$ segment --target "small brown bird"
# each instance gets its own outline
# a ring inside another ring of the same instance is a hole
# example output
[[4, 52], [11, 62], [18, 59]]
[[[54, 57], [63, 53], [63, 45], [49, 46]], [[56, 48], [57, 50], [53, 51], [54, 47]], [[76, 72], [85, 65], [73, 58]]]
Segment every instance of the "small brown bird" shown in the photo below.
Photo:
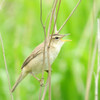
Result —
[[[27, 58], [24, 62], [21, 68], [22, 70], [22, 71], [19, 77], [13, 87], [11, 91], [13, 92], [21, 81], [30, 73], [31, 74], [36, 78], [34, 75], [38, 73], [41, 73], [42, 72], [43, 64], [43, 54], [44, 46], [44, 42], [42, 43], [34, 49], [32, 53], [31, 53], [29, 57], [27, 57]], [[56, 58], [59, 53], [60, 50], [65, 41], [71, 41], [69, 40], [62, 40], [62, 38], [70, 34], [60, 35], [62, 34], [54, 34], [53, 33], [52, 38], [52, 40], [50, 35], [50, 37], [51, 41], [49, 50], [50, 60], [50, 64], [52, 64]], [[45, 52], [45, 62], [44, 71], [48, 71], [48, 66], [47, 53], [47, 49]]]

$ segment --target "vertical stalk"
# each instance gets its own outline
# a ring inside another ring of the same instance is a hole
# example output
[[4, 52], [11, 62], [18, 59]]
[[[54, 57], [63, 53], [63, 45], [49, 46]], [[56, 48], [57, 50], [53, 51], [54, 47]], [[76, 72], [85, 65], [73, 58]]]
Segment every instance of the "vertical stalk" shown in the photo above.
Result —
[[[91, 66], [91, 61], [93, 58], [92, 57], [92, 53], [91, 55], [92, 51], [93, 39], [93, 32], [94, 18], [94, 0], [93, 1], [93, 7], [92, 14], [92, 18], [91, 23], [92, 21], [91, 26], [91, 31], [92, 29], [90, 37], [89, 50], [88, 64], [88, 69], [87, 78], [86, 87], [85, 100], [88, 100], [89, 96], [90, 89], [91, 83], [92, 75], [94, 64], [93, 62]], [[97, 41], [97, 38], [96, 39]], [[96, 45], [97, 45], [97, 44], [96, 43]], [[95, 50], [95, 49], [94, 48], [94, 50]], [[93, 53], [94, 55], [94, 52]]]
[[[43, 57], [43, 61], [42, 74], [42, 78], [40, 79], [44, 80], [44, 72], [45, 60], [45, 54], [46, 42], [46, 31], [44, 23], [43, 25], [42, 16], [42, 0], [40, 0], [40, 19], [44, 32], [44, 36], [45, 40], [44, 38], [44, 44]], [[40, 87], [39, 100], [41, 100], [41, 96], [42, 86], [40, 86]]]
[[100, 66], [100, 19], [97, 20], [98, 28], [98, 60], [97, 73], [95, 76], [95, 100], [98, 100], [98, 82], [99, 78]]
[[[50, 45], [48, 45], [47, 50], [47, 58], [49, 70], [49, 100], [51, 100], [51, 70], [50, 57], [49, 51]], [[47, 41], [48, 39], [47, 44], [49, 44], [50, 40], [50, 33], [51, 25], [54, 14], [55, 8], [56, 10], [57, 1], [59, 0], [55, 0], [53, 7], [52, 12], [50, 19], [48, 30], [47, 37]]]
[[11, 100], [13, 100], [13, 96], [11, 90], [11, 86], [10, 81], [9, 74], [7, 66], [5, 54], [3, 42], [1, 35], [0, 33], [0, 40], [1, 42], [3, 55], [5, 67], [6, 71], [7, 79], [8, 79], [9, 91], [11, 96]]

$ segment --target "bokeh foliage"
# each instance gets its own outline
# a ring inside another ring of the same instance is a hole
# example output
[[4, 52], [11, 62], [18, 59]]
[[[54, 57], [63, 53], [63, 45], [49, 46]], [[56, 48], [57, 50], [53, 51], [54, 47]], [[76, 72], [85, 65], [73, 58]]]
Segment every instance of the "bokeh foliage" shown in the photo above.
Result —
[[[86, 84], [88, 69], [88, 58], [90, 50], [89, 47], [89, 43], [92, 31], [93, 33], [93, 44], [92, 49], [94, 48], [94, 44], [95, 38], [97, 31], [97, 19], [100, 15], [100, 6], [99, 8], [100, 1], [98, 0], [94, 0], [94, 8], [93, 5], [93, 0], [82, 0], [81, 3], [73, 15], [69, 20], [65, 26], [60, 33], [60, 34], [64, 34], [69, 33], [71, 34], [68, 38], [72, 40], [72, 42], [66, 43], [63, 46], [59, 55], [55, 61], [52, 66], [52, 100], [84, 100], [85, 96]], [[8, 68], [11, 83], [12, 87], [21, 71], [21, 66], [25, 58], [31, 53], [34, 48], [44, 40], [44, 35], [41, 23], [40, 22], [40, 1], [38, 0], [5, 0], [3, 6], [1, 11], [0, 9], [0, 31], [3, 39], [5, 50], [6, 57]], [[38, 100], [39, 90], [40, 87], [38, 82], [30, 75], [28, 75], [21, 83], [13, 94], [14, 94], [14, 100]], [[8, 83], [5, 70], [3, 56], [1, 46], [0, 44], [0, 100], [10, 100], [9, 90]], [[57, 23], [58, 30], [75, 6], [78, 1], [79, 0], [62, 0], [58, 16]], [[52, 6], [52, 0], [43, 0], [43, 21], [45, 21], [46, 17]], [[94, 95], [95, 87], [95, 80], [94, 75], [93, 73], [90, 91], [89, 100], [94, 100], [95, 94]], [[97, 64], [98, 63], [95, 63], [94, 70], [94, 72], [96, 72]], [[100, 100], [100, 85], [99, 86], [99, 100]], [[46, 95], [46, 100], [48, 99], [48, 91]], [[47, 73], [45, 73], [45, 78], [47, 77]], [[38, 75], [39, 78], [42, 75]], [[48, 20], [47, 25], [47, 27], [49, 22]], [[97, 62], [97, 58], [96, 61]], [[100, 84], [100, 80], [99, 83]]]

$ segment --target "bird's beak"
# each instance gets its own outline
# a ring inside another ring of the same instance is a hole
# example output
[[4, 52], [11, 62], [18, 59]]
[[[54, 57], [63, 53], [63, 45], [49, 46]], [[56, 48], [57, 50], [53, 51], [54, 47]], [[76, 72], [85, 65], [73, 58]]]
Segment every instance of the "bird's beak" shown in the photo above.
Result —
[[64, 37], [69, 35], [71, 34], [66, 34], [62, 36], [61, 41], [65, 42], [69, 41], [73, 41], [72, 40], [68, 40], [62, 39]]

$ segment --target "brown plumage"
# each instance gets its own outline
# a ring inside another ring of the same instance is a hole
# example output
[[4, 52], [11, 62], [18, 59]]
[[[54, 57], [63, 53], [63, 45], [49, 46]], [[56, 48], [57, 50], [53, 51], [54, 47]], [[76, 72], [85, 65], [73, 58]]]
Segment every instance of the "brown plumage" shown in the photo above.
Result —
[[22, 70], [23, 68], [23, 67], [27, 65], [33, 58], [37, 56], [41, 53], [43, 52], [44, 42], [42, 43], [34, 49], [32, 53], [30, 55], [24, 62], [21, 68]]
[[[24, 62], [21, 68], [22, 70], [22, 71], [19, 77], [14, 85], [12, 89], [12, 93], [13, 92], [21, 81], [30, 73], [31, 73], [35, 74], [40, 73], [42, 72], [43, 64], [43, 54], [44, 46], [44, 42], [42, 43], [34, 49], [32, 53], [31, 53], [29, 57], [27, 57], [27, 58]], [[60, 50], [65, 41], [60, 40], [65, 36], [67, 35], [54, 34], [52, 37], [52, 39], [50, 45], [49, 52], [50, 56], [49, 54], [50, 58], [50, 63], [52, 64], [56, 58], [59, 53]], [[47, 51], [45, 51], [45, 61], [44, 72], [45, 70], [48, 71], [48, 66], [47, 55]], [[48, 39], [51, 39], [51, 35], [50, 38]], [[69, 41], [68, 39], [67, 41]]]

